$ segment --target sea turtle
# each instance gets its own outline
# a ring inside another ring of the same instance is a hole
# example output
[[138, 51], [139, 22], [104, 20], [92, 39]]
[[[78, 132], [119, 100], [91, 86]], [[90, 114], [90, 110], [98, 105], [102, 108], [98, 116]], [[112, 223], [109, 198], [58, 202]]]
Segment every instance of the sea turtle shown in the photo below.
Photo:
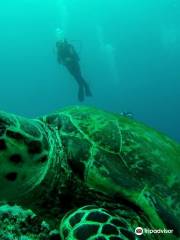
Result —
[[[60, 223], [60, 233], [61, 239], [92, 240], [109, 240], [146, 239], [177, 239], [180, 235], [180, 220], [179, 187], [180, 149], [179, 145], [166, 136], [136, 121], [125, 116], [110, 113], [90, 107], [82, 106], [73, 106], [36, 119], [29, 119], [0, 111], [0, 200], [15, 203], [33, 210], [45, 218], [51, 224], [55, 226]], [[146, 234], [149, 229], [169, 232], [160, 234]], [[140, 236], [142, 229], [146, 232]]]

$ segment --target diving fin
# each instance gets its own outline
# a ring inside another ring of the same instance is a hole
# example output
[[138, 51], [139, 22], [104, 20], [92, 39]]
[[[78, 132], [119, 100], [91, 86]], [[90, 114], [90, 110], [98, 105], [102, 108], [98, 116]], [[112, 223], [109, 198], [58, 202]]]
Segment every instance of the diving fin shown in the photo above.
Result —
[[82, 85], [80, 88], [79, 86], [78, 94], [78, 98], [80, 102], [84, 101], [84, 93]]
[[85, 86], [85, 93], [87, 97], [91, 97], [92, 95], [92, 93], [87, 83], [86, 82], [84, 88]]

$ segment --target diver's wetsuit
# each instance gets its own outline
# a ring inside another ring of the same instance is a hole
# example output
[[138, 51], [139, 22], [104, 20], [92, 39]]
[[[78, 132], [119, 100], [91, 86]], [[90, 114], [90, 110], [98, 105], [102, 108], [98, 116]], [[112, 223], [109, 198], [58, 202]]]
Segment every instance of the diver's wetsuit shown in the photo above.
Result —
[[73, 46], [70, 44], [65, 40], [64, 41], [60, 41], [56, 43], [57, 51], [57, 59], [59, 63], [64, 65], [75, 79], [77, 81], [79, 88], [78, 93], [78, 97], [79, 101], [83, 101], [84, 99], [84, 90], [86, 96], [92, 96], [91, 92], [87, 83], [82, 76], [80, 67], [79, 60], [80, 60]]

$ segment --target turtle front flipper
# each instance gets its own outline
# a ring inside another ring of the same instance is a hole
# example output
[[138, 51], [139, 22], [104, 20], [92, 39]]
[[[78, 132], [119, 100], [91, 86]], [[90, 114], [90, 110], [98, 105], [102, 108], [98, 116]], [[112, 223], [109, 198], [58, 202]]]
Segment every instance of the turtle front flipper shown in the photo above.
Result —
[[[100, 207], [89, 205], [91, 206], [85, 206], [79, 209], [73, 210], [65, 215], [61, 222], [60, 227], [60, 234], [62, 239], [65, 240], [75, 239], [78, 240], [137, 240], [137, 237], [131, 228], [131, 225], [124, 219], [111, 213], [111, 212], [103, 208], [98, 208]], [[141, 238], [142, 240], [142, 235]]]

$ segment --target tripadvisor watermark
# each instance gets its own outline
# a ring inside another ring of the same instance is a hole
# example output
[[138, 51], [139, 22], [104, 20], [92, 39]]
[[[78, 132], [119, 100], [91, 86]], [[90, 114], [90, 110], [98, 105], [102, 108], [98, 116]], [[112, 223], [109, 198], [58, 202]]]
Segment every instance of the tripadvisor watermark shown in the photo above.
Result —
[[144, 228], [138, 227], [135, 229], [135, 233], [136, 235], [149, 234], [171, 234], [173, 233], [173, 229], [154, 229]]

